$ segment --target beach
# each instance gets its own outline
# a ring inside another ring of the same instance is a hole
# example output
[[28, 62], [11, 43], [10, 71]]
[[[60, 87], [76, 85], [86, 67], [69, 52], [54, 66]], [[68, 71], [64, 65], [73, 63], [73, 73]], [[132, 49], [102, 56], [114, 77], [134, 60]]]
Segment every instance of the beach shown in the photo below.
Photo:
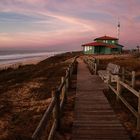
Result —
[[10, 61], [9, 62], [0, 64], [0, 69], [6, 69], [10, 67], [11, 68], [17, 68], [22, 65], [35, 64], [36, 64], [43, 60], [48, 58], [48, 56], [39, 56], [41, 57], [37, 57], [25, 59], [20, 60]]
[[57, 52], [58, 51], [54, 52], [46, 52], [48, 51], [41, 52], [37, 51], [39, 52], [37, 52], [33, 50], [14, 50], [16, 51], [12, 50], [14, 51], [0, 51], [0, 69], [7, 69], [8, 67], [17, 68], [18, 66], [30, 64], [36, 64], [41, 61], [49, 57], [59, 54], [64, 53], [63, 51]]

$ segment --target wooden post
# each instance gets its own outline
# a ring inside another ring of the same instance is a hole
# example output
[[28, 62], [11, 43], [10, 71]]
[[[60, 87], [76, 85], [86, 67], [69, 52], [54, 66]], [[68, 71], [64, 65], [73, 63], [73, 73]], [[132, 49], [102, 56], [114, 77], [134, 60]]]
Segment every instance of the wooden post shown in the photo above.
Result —
[[99, 63], [99, 59], [96, 59], [95, 61], [98, 67]]
[[132, 83], [132, 88], [135, 88], [135, 71], [132, 71], [132, 82], [131, 85]]
[[67, 92], [69, 85], [69, 70], [67, 68], [66, 73], [66, 77], [67, 75], [66, 82], [66, 92]]
[[69, 66], [69, 77], [71, 77], [71, 66]]
[[70, 78], [69, 67], [66, 71], [67, 78], [66, 79], [66, 89], [70, 88], [69, 87]]
[[72, 74], [76, 72], [76, 68], [77, 60], [76, 58], [73, 64], [73, 70]]
[[94, 66], [95, 68], [95, 76], [97, 73], [97, 64], [96, 62]]
[[109, 71], [109, 77], [107, 82], [110, 86], [111, 82], [111, 73]]
[[118, 102], [119, 100], [119, 96], [121, 93], [121, 87], [120, 82], [120, 78], [121, 77], [117, 76], [117, 97], [116, 98]]
[[[66, 83], [65, 83], [62, 89], [62, 101], [64, 98], [64, 102], [65, 102], [67, 97], [66, 92]], [[64, 83], [64, 77], [61, 77], [61, 83]]]
[[92, 67], [90, 59], [89, 62], [89, 69], [92, 70]]
[[140, 91], [139, 91], [138, 104], [138, 112], [137, 125], [137, 130], [140, 130]]
[[53, 90], [52, 93], [52, 97], [54, 97], [55, 101], [55, 106], [53, 111], [53, 115], [55, 121], [56, 119], [56, 128], [59, 129], [60, 129], [60, 95], [59, 91], [57, 91]]
[[71, 68], [71, 77], [74, 72], [75, 65], [75, 61], [74, 61]]
[[70, 78], [71, 78], [73, 71], [73, 65], [75, 64], [72, 64], [70, 68]]
[[122, 80], [124, 83], [125, 79], [125, 68], [123, 66], [122, 71]]
[[[63, 87], [62, 89], [62, 93], [61, 91], [62, 99], [65, 93], [65, 83]], [[63, 84], [64, 82], [64, 77], [61, 77], [61, 84]]]

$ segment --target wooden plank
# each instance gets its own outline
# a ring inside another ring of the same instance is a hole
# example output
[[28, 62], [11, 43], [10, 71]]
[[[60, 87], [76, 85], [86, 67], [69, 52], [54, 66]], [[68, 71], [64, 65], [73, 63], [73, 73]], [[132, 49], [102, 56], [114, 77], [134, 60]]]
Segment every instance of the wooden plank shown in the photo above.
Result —
[[[104, 95], [102, 91], [106, 87], [105, 85], [100, 79], [97, 75], [91, 75], [88, 70], [86, 66], [83, 62], [80, 61], [78, 66], [77, 83], [77, 87], [75, 107], [75, 120], [73, 126], [73, 136], [72, 140], [94, 140], [98, 139], [103, 140], [101, 139], [112, 140], [129, 140], [127, 133], [120, 122], [117, 118], [115, 114]], [[86, 85], [85, 83], [86, 80]]]
[[121, 127], [123, 126], [119, 123], [121, 122], [113, 122], [115, 123], [105, 120], [100, 120], [100, 123], [96, 123], [97, 121], [98, 120], [94, 121], [81, 120], [83, 121], [77, 120], [79, 121], [75, 122], [74, 126], [78, 126], [76, 125], [81, 126], [90, 126], [90, 127], [94, 126], [94, 127], [98, 126], [100, 128], [101, 127], [105, 127], [103, 126], [108, 127], [113, 127], [114, 126]]
[[115, 140], [113, 139], [120, 140], [125, 140], [123, 139], [128, 140], [130, 139], [125, 135], [121, 136], [120, 135], [116, 135], [116, 137], [113, 135], [91, 135], [87, 134], [86, 136], [85, 134], [83, 135], [81, 134], [76, 136], [73, 138], [77, 140], [78, 139], [82, 139], [86, 140], [90, 138], [92, 138], [92, 140], [97, 139], [97, 138], [100, 139], [112, 139]]

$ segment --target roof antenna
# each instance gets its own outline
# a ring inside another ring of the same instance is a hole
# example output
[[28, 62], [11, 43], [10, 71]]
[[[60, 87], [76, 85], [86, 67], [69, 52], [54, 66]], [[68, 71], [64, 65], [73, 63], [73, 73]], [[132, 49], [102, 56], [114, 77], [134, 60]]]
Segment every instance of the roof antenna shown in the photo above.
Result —
[[118, 21], [117, 30], [117, 37], [119, 41], [120, 35], [120, 21], [118, 17]]

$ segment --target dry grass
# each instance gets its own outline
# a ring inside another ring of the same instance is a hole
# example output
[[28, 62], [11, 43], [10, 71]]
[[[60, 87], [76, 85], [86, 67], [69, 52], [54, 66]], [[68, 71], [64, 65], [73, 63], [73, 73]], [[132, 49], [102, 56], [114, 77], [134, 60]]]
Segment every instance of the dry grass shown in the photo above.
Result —
[[0, 73], [0, 92], [1, 90], [0, 97], [0, 140], [13, 140], [17, 138], [18, 136], [16, 135], [28, 136], [26, 137], [31, 136], [36, 127], [40, 120], [50, 101], [51, 95], [51, 89], [58, 86], [60, 82], [61, 76], [65, 76], [65, 71], [68, 66], [72, 61], [72, 58], [78, 53], [65, 53], [67, 54], [59, 55], [55, 56], [47, 59], [41, 62], [36, 65], [30, 65], [20, 66], [19, 68], [15, 69], [10, 68], [6, 70], [1, 70]]

